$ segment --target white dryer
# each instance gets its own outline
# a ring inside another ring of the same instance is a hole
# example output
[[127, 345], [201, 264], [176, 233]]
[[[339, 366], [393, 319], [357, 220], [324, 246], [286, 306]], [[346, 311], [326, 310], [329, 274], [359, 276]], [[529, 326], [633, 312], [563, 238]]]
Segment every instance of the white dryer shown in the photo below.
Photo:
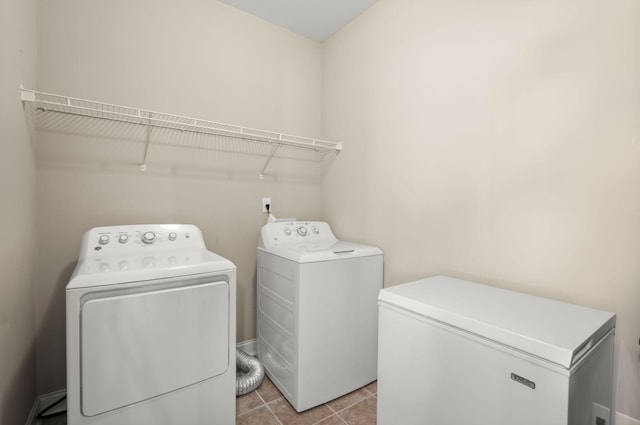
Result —
[[235, 335], [236, 267], [228, 260], [207, 250], [200, 230], [194, 225], [131, 225], [93, 228], [84, 235], [78, 264], [66, 288], [67, 332], [67, 416], [69, 425], [198, 425], [209, 424], [230, 425], [235, 423]]
[[334, 399], [376, 380], [377, 370], [377, 297], [383, 283], [383, 253], [379, 248], [337, 240], [326, 222], [271, 222], [262, 228], [257, 255], [257, 334], [258, 354], [268, 375], [297, 411], [302, 411]]

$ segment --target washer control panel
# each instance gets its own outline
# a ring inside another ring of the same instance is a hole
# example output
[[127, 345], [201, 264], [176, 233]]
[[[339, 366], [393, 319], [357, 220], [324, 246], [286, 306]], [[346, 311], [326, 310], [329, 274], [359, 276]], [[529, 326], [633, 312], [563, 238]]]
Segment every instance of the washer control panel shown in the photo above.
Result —
[[81, 257], [103, 257], [107, 255], [123, 255], [148, 252], [177, 251], [192, 251], [206, 248], [201, 232], [195, 225], [127, 225], [123, 226], [98, 227], [92, 229], [85, 234], [82, 241]]
[[336, 239], [329, 226], [326, 222], [306, 221], [289, 221], [283, 222], [268, 223], [263, 227], [261, 233], [261, 246], [266, 248], [293, 244], [320, 242], [327, 241], [335, 241]]

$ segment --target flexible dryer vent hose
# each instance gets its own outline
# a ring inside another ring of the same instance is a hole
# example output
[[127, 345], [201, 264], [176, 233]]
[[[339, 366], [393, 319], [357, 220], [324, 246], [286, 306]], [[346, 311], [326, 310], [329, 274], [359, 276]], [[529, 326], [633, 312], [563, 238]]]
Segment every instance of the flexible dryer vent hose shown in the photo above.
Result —
[[236, 351], [236, 367], [241, 371], [241, 375], [236, 378], [236, 395], [244, 395], [258, 388], [264, 379], [264, 367], [257, 358], [253, 357], [238, 349]]

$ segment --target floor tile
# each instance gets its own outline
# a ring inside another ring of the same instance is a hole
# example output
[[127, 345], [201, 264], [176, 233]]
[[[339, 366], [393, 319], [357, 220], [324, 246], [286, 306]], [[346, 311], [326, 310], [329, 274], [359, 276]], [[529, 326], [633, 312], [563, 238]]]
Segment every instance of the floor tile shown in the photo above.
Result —
[[338, 415], [349, 425], [376, 425], [377, 401], [374, 397], [370, 397], [342, 411]]
[[286, 399], [282, 398], [268, 404], [269, 407], [282, 423], [284, 425], [309, 425], [314, 424], [332, 415], [333, 413], [327, 406], [323, 405], [299, 413], [290, 405]]
[[278, 389], [266, 375], [263, 382], [257, 390], [257, 391], [265, 402], [268, 403], [279, 398], [284, 397]]
[[346, 425], [346, 424], [341, 418], [334, 414], [334, 415], [331, 416], [317, 423], [316, 425]]
[[335, 412], [338, 412], [358, 402], [363, 400], [371, 395], [369, 392], [361, 388], [346, 395], [331, 401], [326, 404]]
[[240, 416], [264, 404], [262, 400], [255, 391], [246, 394], [238, 397], [236, 397], [236, 416]]
[[373, 394], [377, 394], [377, 381], [374, 381], [363, 388], [365, 389], [371, 393]]
[[281, 425], [278, 420], [265, 405], [246, 414], [236, 418], [236, 425]]

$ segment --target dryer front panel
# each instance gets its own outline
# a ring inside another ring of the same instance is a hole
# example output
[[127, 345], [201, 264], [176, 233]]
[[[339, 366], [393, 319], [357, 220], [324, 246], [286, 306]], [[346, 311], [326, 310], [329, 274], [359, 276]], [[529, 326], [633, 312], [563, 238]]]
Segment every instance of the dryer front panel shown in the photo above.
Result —
[[81, 411], [84, 416], [93, 416], [145, 400], [212, 378], [225, 372], [229, 366], [229, 343], [220, 344], [229, 341], [229, 284], [223, 281], [132, 293], [120, 291], [94, 293], [81, 301], [80, 325], [81, 349]]

